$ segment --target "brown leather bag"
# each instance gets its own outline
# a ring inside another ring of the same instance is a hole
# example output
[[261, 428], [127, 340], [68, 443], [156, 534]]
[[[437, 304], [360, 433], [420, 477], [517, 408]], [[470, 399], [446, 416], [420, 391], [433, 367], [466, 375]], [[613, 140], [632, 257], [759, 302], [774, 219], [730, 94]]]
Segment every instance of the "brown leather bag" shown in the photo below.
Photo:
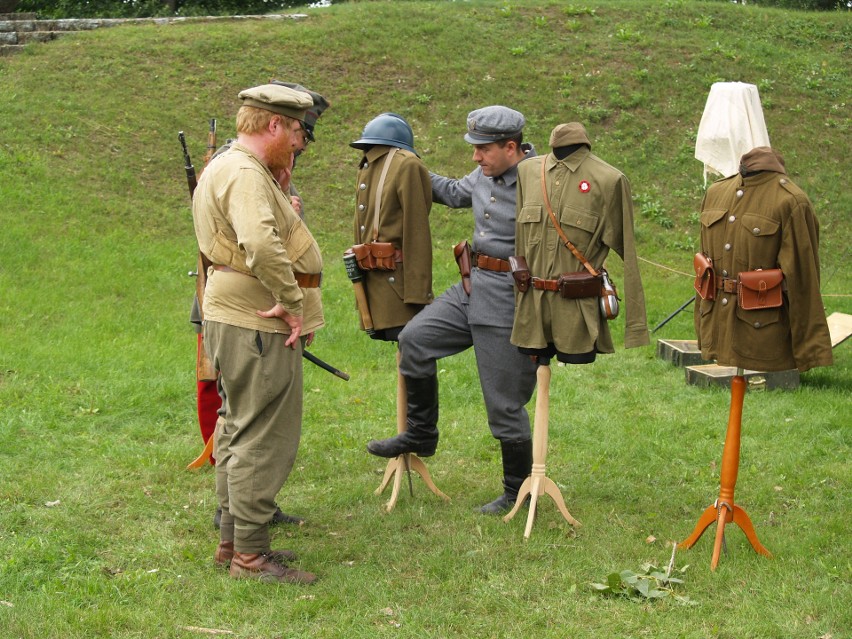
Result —
[[601, 274], [593, 275], [586, 271], [578, 271], [580, 272], [563, 273], [559, 276], [557, 284], [561, 297], [571, 299], [594, 297], [600, 297], [602, 292], [603, 284]]
[[746, 271], [738, 273], [738, 302], [741, 309], [752, 310], [781, 307], [783, 303], [783, 286], [784, 276], [781, 269], [760, 269], [752, 271]]
[[707, 300], [714, 300], [716, 291], [715, 276], [712, 261], [705, 253], [700, 252], [695, 254], [693, 264], [695, 273], [694, 288], [701, 298]]

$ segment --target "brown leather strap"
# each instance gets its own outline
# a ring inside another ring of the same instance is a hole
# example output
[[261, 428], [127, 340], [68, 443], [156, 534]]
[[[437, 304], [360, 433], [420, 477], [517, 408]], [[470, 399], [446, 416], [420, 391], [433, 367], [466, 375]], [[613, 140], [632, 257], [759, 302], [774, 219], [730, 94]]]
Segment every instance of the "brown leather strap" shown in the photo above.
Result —
[[[294, 271], [293, 274], [296, 281], [300, 288], [319, 288], [322, 280], [322, 273], [312, 274], [308, 274]], [[237, 273], [251, 277], [255, 277], [254, 275], [236, 270], [226, 265], [213, 264], [214, 270], [225, 272], [230, 272]]]
[[558, 291], [558, 280], [552, 280], [544, 279], [533, 277], [531, 281], [533, 288], [541, 290], [550, 291]]
[[386, 177], [394, 156], [399, 148], [393, 146], [387, 155], [383, 166], [376, 192], [374, 212], [374, 218], [373, 241], [377, 241], [379, 236], [379, 223], [382, 195]]
[[472, 252], [471, 256], [475, 266], [484, 270], [503, 272], [510, 272], [510, 266], [508, 261], [493, 257], [477, 252]]
[[547, 191], [545, 175], [546, 175], [546, 167], [547, 155], [541, 162], [542, 169], [541, 174], [541, 184], [544, 202], [551, 221], [560, 237], [565, 245], [584, 266], [589, 273], [595, 276], [599, 274], [580, 251], [568, 240], [560, 225], [557, 220], [552, 208]]

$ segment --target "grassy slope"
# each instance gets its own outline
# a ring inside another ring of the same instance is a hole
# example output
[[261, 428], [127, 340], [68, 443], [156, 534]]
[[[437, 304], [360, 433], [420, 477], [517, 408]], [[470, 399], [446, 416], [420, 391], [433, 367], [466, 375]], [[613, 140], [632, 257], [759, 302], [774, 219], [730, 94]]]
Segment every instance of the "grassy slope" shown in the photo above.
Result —
[[[714, 575], [708, 571], [710, 540], [677, 560], [692, 563], [685, 590], [698, 606], [644, 606], [592, 596], [585, 584], [647, 560], [666, 563], [670, 550], [645, 538], [681, 539], [715, 495], [728, 395], [724, 392], [685, 387], [681, 373], [654, 359], [653, 346], [603, 358], [591, 368], [554, 371], [549, 468], [582, 527], [575, 537], [546, 500], [530, 541], [521, 545], [522, 517], [508, 525], [472, 515], [471, 506], [494, 497], [499, 460], [487, 430], [469, 353], [442, 365], [442, 452], [429, 464], [438, 485], [455, 499], [445, 507], [416, 484], [417, 499], [403, 495], [393, 515], [383, 518], [374, 490], [383, 467], [362, 451], [366, 438], [393, 430], [393, 349], [357, 335], [351, 292], [338, 257], [348, 243], [356, 152], [347, 145], [373, 115], [390, 109], [408, 117], [428, 166], [459, 177], [471, 169], [470, 150], [460, 137], [468, 110], [489, 103], [507, 103], [528, 115], [527, 137], [542, 151], [554, 124], [578, 119], [587, 125], [597, 153], [630, 176], [637, 202], [637, 232], [643, 259], [688, 273], [701, 194], [701, 165], [692, 158], [695, 132], [711, 82], [739, 80], [759, 84], [772, 144], [785, 155], [790, 174], [812, 198], [822, 225], [823, 290], [827, 311], [852, 312], [847, 247], [850, 243], [849, 54], [852, 20], [844, 14], [801, 14], [719, 4], [603, 2], [592, 3], [353, 3], [308, 12], [306, 21], [221, 23], [119, 28], [70, 36], [0, 61], [0, 255], [0, 505], [0, 600], [0, 635], [21, 637], [198, 636], [184, 626], [227, 628], [242, 637], [529, 636], [843, 637], [848, 630], [848, 394], [852, 387], [849, 347], [840, 347], [835, 367], [806, 374], [798, 392], [748, 396], [738, 494], [777, 560], [767, 562], [753, 554], [739, 531], [728, 534], [730, 553]], [[333, 105], [320, 122], [317, 143], [300, 162], [296, 177], [327, 260], [326, 309], [329, 322], [314, 350], [354, 376], [348, 385], [309, 368], [304, 445], [282, 503], [311, 517], [305, 530], [279, 532], [324, 579], [311, 593], [228, 582], [210, 569], [211, 474], [181, 471], [197, 450], [192, 387], [193, 338], [187, 324], [194, 245], [176, 132], [186, 131], [195, 160], [203, 154], [208, 117], [219, 117], [221, 139], [230, 135], [238, 90], [273, 77], [295, 79], [325, 94]], [[643, 270], [652, 327], [691, 295], [690, 278], [648, 263]], [[448, 249], [470, 231], [469, 218], [435, 206], [436, 292], [455, 279]], [[661, 337], [692, 337], [688, 311], [668, 324]]]

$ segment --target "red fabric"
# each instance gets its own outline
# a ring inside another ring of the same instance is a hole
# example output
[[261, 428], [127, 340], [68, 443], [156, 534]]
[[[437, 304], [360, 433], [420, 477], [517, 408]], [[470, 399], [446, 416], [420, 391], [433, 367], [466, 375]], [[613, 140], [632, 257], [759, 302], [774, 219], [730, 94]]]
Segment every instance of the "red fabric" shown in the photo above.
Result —
[[[212, 381], [197, 381], [197, 408], [199, 424], [203, 440], [206, 444], [209, 438], [213, 435], [218, 417], [218, 410], [221, 406], [221, 399], [218, 393], [216, 380]], [[203, 348], [201, 334], [198, 337], [198, 348]], [[215, 460], [211, 454], [210, 463], [215, 465]]]

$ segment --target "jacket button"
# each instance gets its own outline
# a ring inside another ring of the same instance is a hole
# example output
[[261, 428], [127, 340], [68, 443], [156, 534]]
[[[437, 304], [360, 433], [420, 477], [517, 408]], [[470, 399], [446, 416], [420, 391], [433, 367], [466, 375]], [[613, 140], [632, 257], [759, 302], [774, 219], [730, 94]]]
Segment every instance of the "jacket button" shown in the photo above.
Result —
[[393, 283], [395, 282], [395, 278], [392, 276], [391, 275], [388, 279], [388, 282]]
[[728, 276], [728, 272], [727, 270], [723, 270], [722, 273], [723, 277], [727, 277]]
[[760, 233], [760, 228], [756, 227], [755, 226], [752, 231], [755, 236], [759, 235]]
[[740, 198], [742, 197], [744, 193], [742, 189], [736, 191], [736, 195], [739, 199]]
[[728, 304], [728, 298], [722, 298], [721, 302], [723, 306], [724, 306]]
[[361, 183], [359, 186], [359, 189], [363, 191], [364, 190], [366, 190], [366, 185], [365, 183]]
[[496, 203], [496, 198], [493, 196], [490, 197], [490, 202], [494, 203], [495, 201]]
[[761, 323], [758, 321], [754, 322], [754, 328], [759, 328], [761, 327]]
[[787, 179], [785, 178], [781, 178], [780, 180], [780, 184], [782, 184], [782, 185], [787, 183]]
[[360, 230], [361, 232], [365, 231], [365, 226], [363, 225], [360, 226]]
[[358, 207], [359, 211], [364, 211], [366, 208], [367, 207], [363, 204], [360, 204]]
[[736, 219], [735, 215], [730, 215], [728, 219], [729, 222], [732, 223], [736, 221]]
[[724, 246], [724, 250], [728, 251], [732, 248], [730, 243], [726, 243]]

